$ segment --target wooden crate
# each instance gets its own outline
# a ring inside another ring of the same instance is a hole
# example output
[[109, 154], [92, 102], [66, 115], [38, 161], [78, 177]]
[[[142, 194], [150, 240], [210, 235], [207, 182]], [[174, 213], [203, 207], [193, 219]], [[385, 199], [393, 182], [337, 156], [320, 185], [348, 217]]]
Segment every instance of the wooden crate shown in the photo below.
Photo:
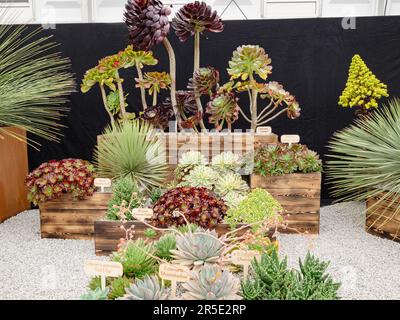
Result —
[[[103, 220], [95, 221], [94, 228], [95, 251], [96, 255], [106, 255], [110, 254], [118, 249], [118, 244], [121, 238], [125, 238], [125, 231], [121, 227], [123, 223], [119, 221]], [[145, 238], [144, 231], [149, 228], [142, 222], [136, 221], [125, 222], [124, 227], [127, 229], [134, 225], [135, 232], [133, 238], [133, 240], [140, 238]], [[230, 226], [227, 224], [222, 223], [217, 225], [215, 229], [219, 236], [227, 233], [227, 232], [231, 231]], [[245, 228], [238, 232], [238, 236], [242, 235], [242, 234], [248, 230]], [[157, 239], [162, 236], [162, 232], [160, 230], [154, 239]], [[244, 225], [238, 225], [237, 228], [239, 228]], [[272, 240], [272, 231], [270, 237]]]
[[[253, 174], [251, 177], [251, 188], [261, 188], [266, 190], [281, 204], [284, 209], [284, 217], [287, 222], [289, 227], [301, 232], [307, 232], [310, 234], [319, 234], [320, 213], [321, 173], [309, 173], [307, 174], [297, 173], [280, 176], [265, 177]], [[279, 230], [284, 233], [295, 233], [296, 231], [288, 229], [289, 230]]]
[[[24, 181], [28, 173], [28, 163], [27, 146], [26, 141], [20, 141], [7, 135], [3, 134], [4, 139], [0, 139], [0, 223], [9, 218], [31, 207], [27, 198], [27, 190]], [[8, 127], [7, 129], [26, 138], [26, 133], [24, 130], [14, 127]]]
[[70, 194], [64, 194], [61, 198], [48, 201], [39, 205], [41, 226], [41, 238], [75, 239], [88, 240], [93, 239], [94, 229], [94, 222], [99, 219], [104, 218], [107, 211], [108, 203], [112, 195], [111, 193], [95, 193], [94, 195], [83, 200], [77, 200], [72, 198]]
[[390, 199], [385, 200], [381, 200], [381, 196], [377, 195], [376, 197], [370, 198], [367, 201], [366, 206], [367, 210], [366, 215], [366, 231], [372, 234], [393, 240], [400, 243], [400, 202], [396, 201], [392, 202]]

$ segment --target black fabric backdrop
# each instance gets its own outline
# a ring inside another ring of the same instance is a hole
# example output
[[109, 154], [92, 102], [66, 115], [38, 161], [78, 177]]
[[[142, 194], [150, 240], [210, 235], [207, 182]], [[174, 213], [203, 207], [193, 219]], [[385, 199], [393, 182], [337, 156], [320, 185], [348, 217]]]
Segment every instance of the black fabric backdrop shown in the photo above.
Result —
[[[342, 19], [332, 18], [312, 19], [225, 21], [225, 32], [217, 34], [208, 33], [201, 39], [201, 66], [211, 65], [220, 70], [222, 81], [227, 81], [226, 67], [233, 51], [242, 44], [260, 44], [272, 58], [273, 72], [269, 79], [282, 83], [286, 89], [296, 96], [302, 108], [302, 116], [296, 120], [289, 120], [284, 116], [271, 123], [274, 132], [278, 134], [300, 134], [302, 142], [318, 152], [323, 156], [326, 152], [326, 145], [333, 132], [348, 125], [353, 119], [353, 111], [337, 107], [337, 102], [346, 81], [349, 64], [353, 55], [359, 53], [370, 68], [380, 80], [387, 84], [391, 96], [397, 96], [400, 83], [400, 17], [374, 17], [356, 18], [356, 29], [344, 30], [342, 26]], [[64, 136], [59, 144], [39, 140], [42, 144], [40, 151], [29, 150], [29, 164], [31, 169], [50, 159], [60, 159], [68, 157], [81, 158], [91, 160], [97, 134], [101, 133], [109, 118], [103, 108], [100, 93], [97, 87], [86, 94], [81, 94], [77, 85], [77, 92], [72, 95], [68, 104], [70, 112], [62, 121], [68, 128], [64, 130]], [[79, 85], [85, 71], [95, 65], [100, 58], [117, 52], [127, 46], [127, 32], [124, 24], [65, 24], [44, 32], [54, 35], [54, 40], [60, 43], [60, 50], [64, 56], [70, 57], [73, 71]], [[192, 38], [186, 43], [180, 43], [172, 32], [169, 38], [175, 50], [177, 61], [178, 89], [184, 89], [192, 71]], [[140, 106], [139, 92], [133, 88], [133, 69], [122, 74], [125, 79], [125, 89], [129, 94], [129, 106]], [[168, 71], [168, 59], [163, 46], [154, 47], [154, 54], [160, 60], [159, 64], [146, 70]], [[235, 123], [234, 128], [248, 128], [248, 124], [242, 119]], [[328, 199], [327, 187], [324, 183], [322, 197]], [[248, 103], [247, 96], [242, 96], [240, 102], [243, 106]]]

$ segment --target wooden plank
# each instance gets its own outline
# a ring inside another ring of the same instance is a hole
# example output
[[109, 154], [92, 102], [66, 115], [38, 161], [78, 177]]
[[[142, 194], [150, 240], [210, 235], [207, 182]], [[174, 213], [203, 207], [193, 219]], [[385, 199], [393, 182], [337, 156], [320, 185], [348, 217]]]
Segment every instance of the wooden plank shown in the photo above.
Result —
[[[28, 173], [28, 163], [27, 146], [26, 142], [20, 141], [2, 133], [4, 139], [0, 139], [0, 223], [9, 218], [31, 207], [27, 198], [27, 190], [24, 181]], [[26, 139], [26, 133], [24, 130], [14, 127], [7, 127], [8, 130], [20, 135]]]
[[73, 199], [70, 194], [63, 194], [61, 198], [51, 200], [41, 204], [39, 206], [41, 210], [64, 209], [102, 209], [107, 208], [109, 200], [111, 199], [112, 195], [111, 193], [94, 193], [92, 197], [87, 197], [83, 200]]

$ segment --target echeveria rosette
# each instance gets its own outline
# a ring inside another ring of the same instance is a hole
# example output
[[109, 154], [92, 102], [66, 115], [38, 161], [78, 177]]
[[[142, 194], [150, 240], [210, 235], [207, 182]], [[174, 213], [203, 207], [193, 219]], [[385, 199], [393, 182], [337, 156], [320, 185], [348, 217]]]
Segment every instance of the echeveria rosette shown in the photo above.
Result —
[[179, 39], [183, 42], [187, 40], [189, 36], [193, 36], [196, 32], [203, 33], [204, 31], [217, 32], [222, 32], [224, 28], [222, 21], [218, 15], [217, 11], [213, 11], [211, 7], [204, 2], [195, 1], [195, 2], [184, 5], [176, 14], [172, 21], [172, 26], [175, 32]]
[[209, 114], [209, 122], [215, 125], [215, 127], [218, 131], [222, 130], [225, 121], [230, 129], [232, 124], [238, 119], [239, 115], [239, 109], [238, 100], [233, 92], [226, 92], [224, 93], [218, 93], [214, 95], [211, 101], [207, 104], [206, 113]]
[[135, 79], [137, 83], [136, 87], [141, 87], [149, 90], [149, 94], [153, 94], [154, 92], [159, 93], [161, 89], [168, 89], [171, 83], [171, 79], [168, 73], [164, 72], [147, 72], [146, 74], [145, 72], [143, 79], [141, 80], [137, 78]]
[[252, 78], [254, 73], [258, 75], [261, 79], [266, 80], [269, 74], [273, 73], [272, 72], [271, 60], [268, 55], [263, 48], [257, 45], [244, 45], [239, 47], [234, 51], [231, 59], [229, 62], [228, 74], [231, 76], [231, 80], [238, 79], [245, 81]]
[[219, 71], [212, 67], [203, 67], [194, 71], [193, 77], [189, 79], [188, 89], [194, 92], [199, 95], [207, 94], [211, 96], [212, 92], [217, 85], [220, 79], [219, 75]]
[[168, 35], [170, 28], [170, 24], [167, 16], [171, 13], [171, 9], [168, 7], [163, 5], [161, 1], [157, 0], [129, 0], [126, 6], [126, 10], [124, 14], [125, 22], [128, 28], [129, 36], [130, 41], [134, 48], [140, 50], [147, 51], [157, 44], [161, 43]]

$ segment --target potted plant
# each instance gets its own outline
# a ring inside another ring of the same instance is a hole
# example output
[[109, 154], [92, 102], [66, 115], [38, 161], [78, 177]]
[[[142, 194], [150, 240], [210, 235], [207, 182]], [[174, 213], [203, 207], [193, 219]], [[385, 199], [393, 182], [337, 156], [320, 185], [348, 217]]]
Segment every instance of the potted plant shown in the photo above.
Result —
[[60, 161], [52, 160], [42, 164], [28, 175], [25, 181], [28, 188], [28, 199], [35, 205], [39, 205], [41, 225], [41, 238], [82, 239], [91, 239], [94, 231], [94, 221], [101, 217], [105, 214], [110, 197], [110, 193], [95, 193], [94, 181], [95, 177], [94, 166], [87, 161], [78, 159], [65, 159]]
[[49, 41], [49, 37], [40, 37], [41, 30], [28, 31], [25, 25], [13, 25], [11, 16], [7, 11], [2, 13], [0, 29], [0, 71], [2, 75], [0, 79], [0, 155], [0, 222], [30, 207], [26, 199], [27, 191], [24, 184], [24, 178], [28, 173], [27, 144], [36, 149], [40, 148], [40, 143], [26, 136], [27, 132], [41, 138], [58, 142], [62, 125], [57, 122], [66, 108], [62, 107], [68, 96], [74, 89], [73, 75], [69, 72], [70, 61], [53, 52], [56, 44]]
[[357, 119], [353, 125], [335, 133], [329, 144], [330, 155], [328, 155], [330, 159], [327, 163], [327, 176], [331, 186], [332, 195], [341, 201], [366, 201], [367, 206], [366, 219], [366, 230], [371, 233], [385, 237], [393, 240], [400, 241], [400, 191], [399, 186], [398, 151], [400, 111], [400, 103], [399, 99], [393, 99], [385, 106], [364, 118]]
[[251, 177], [251, 187], [265, 189], [281, 204], [284, 210], [284, 215], [290, 229], [282, 230], [284, 232], [289, 232], [293, 229], [315, 233], [319, 233], [319, 217], [322, 163], [317, 153], [308, 149], [305, 145], [297, 144], [276, 144], [278, 145], [262, 146], [257, 148], [254, 161], [254, 171]]

